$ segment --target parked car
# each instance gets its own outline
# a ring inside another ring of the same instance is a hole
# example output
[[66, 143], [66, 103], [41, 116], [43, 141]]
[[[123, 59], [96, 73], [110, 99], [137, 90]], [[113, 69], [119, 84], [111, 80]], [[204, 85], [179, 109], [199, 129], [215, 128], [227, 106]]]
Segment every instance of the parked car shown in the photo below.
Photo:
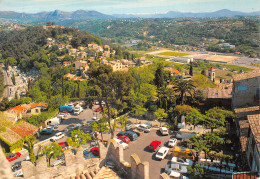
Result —
[[136, 128], [138, 126], [135, 124], [131, 124], [126, 126], [126, 130], [131, 130]]
[[165, 147], [161, 147], [158, 151], [155, 156], [156, 158], [161, 160], [164, 159], [167, 154], [169, 150], [169, 148]]
[[84, 149], [83, 154], [84, 158], [87, 159], [95, 158], [96, 157], [91, 151], [85, 150]]
[[94, 116], [93, 118], [92, 116], [92, 120], [96, 121], [96, 122], [100, 120], [100, 119]]
[[69, 113], [67, 111], [63, 111], [61, 112], [60, 113], [60, 114], [64, 114], [66, 117]]
[[115, 138], [114, 139], [118, 144], [118, 145], [123, 147], [123, 149], [124, 149], [128, 148], [128, 144], [126, 143], [125, 143], [119, 139]]
[[168, 129], [165, 127], [160, 127], [159, 130], [160, 131], [162, 135], [169, 135]]
[[17, 171], [19, 172], [15, 173], [15, 177], [23, 177], [23, 172], [21, 171]]
[[49, 135], [53, 133], [53, 128], [45, 128], [39, 133], [42, 135]]
[[154, 140], [156, 141], [152, 141], [148, 147], [150, 150], [154, 151], [158, 150], [161, 145], [161, 141]]
[[151, 131], [151, 127], [149, 127], [149, 126], [145, 124], [142, 124], [138, 126], [137, 129], [145, 132], [150, 132]]
[[129, 137], [131, 141], [136, 140], [138, 136], [135, 132], [131, 131], [122, 131], [116, 135], [119, 137], [120, 136], [128, 136]]
[[59, 166], [65, 163], [65, 160], [63, 159], [60, 159], [56, 160], [54, 163], [53, 161], [52, 167], [54, 167]]
[[58, 124], [54, 124], [53, 128], [56, 129], [58, 128]]
[[61, 146], [63, 150], [65, 150], [69, 148], [69, 146], [67, 142], [62, 142], [57, 144]]
[[63, 113], [61, 113], [57, 115], [57, 118], [64, 119], [65, 118], [65, 114]]
[[[101, 107], [99, 107], [94, 110], [97, 112], [101, 111]], [[105, 108], [103, 107], [102, 107], [103, 109]]]
[[176, 145], [177, 141], [177, 139], [175, 138], [171, 138], [173, 139], [169, 139], [168, 144], [169, 147], [174, 147]]
[[91, 154], [94, 154], [95, 156], [99, 156], [99, 148], [97, 147], [93, 147], [93, 149], [92, 147], [90, 151], [93, 153]]
[[63, 132], [57, 132], [59, 133], [55, 134], [55, 136], [51, 137], [50, 140], [51, 141], [53, 142], [62, 138], [66, 136], [65, 135]]
[[15, 162], [12, 166], [13, 167], [11, 167], [13, 172], [17, 171], [21, 169], [21, 162], [23, 161], [17, 161], [19, 162]]
[[12, 153], [8, 156], [6, 158], [9, 162], [14, 160], [20, 157], [21, 155], [21, 153], [19, 152], [15, 153]]
[[178, 172], [171, 170], [166, 174], [171, 178], [180, 178], [181, 176], [182, 175]]
[[125, 143], [129, 143], [130, 141], [129, 137], [125, 136], [120, 136], [116, 139], [118, 139], [124, 142]]
[[[166, 164], [165, 168], [165, 172], [170, 172], [168, 171], [174, 170], [181, 173], [186, 173], [183, 171], [187, 171], [184, 169], [186, 168], [181, 166], [191, 166], [192, 164], [192, 160], [186, 159], [182, 157], [177, 157], [173, 156], [170, 162], [171, 163]], [[179, 170], [183, 169], [182, 170], [182, 171]]]
[[79, 106], [80, 107], [75, 107], [74, 111], [74, 115], [79, 115], [83, 110], [83, 108]]

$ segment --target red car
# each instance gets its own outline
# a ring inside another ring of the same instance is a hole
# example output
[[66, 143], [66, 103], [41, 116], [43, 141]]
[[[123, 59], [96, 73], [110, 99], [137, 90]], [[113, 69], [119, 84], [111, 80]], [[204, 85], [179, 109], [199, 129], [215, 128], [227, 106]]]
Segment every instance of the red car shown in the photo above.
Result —
[[60, 142], [62, 143], [58, 143], [62, 148], [64, 150], [68, 149], [69, 146], [67, 142]]
[[93, 152], [91, 153], [97, 156], [99, 156], [99, 148], [97, 147], [93, 147], [93, 149], [92, 147], [90, 151]]
[[130, 141], [129, 137], [125, 136], [120, 136], [116, 139], [119, 139], [125, 143], [129, 143]]
[[[99, 107], [94, 110], [97, 112], [101, 111], [101, 107]], [[103, 107], [102, 107], [103, 109], [105, 108]]]
[[9, 162], [18, 158], [21, 156], [21, 153], [17, 152], [18, 153], [13, 153], [6, 157], [6, 158]]
[[64, 111], [60, 112], [60, 114], [64, 113], [64, 114], [68, 115], [68, 112], [67, 111]]
[[158, 150], [161, 144], [161, 141], [155, 141], [157, 140], [153, 141], [152, 141], [148, 147], [150, 150], [154, 151]]

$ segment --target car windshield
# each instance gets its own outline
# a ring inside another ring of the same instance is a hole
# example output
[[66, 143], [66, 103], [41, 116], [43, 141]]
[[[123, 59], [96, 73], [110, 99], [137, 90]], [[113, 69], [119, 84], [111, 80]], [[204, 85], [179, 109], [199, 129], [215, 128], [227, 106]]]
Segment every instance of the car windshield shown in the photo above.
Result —
[[10, 158], [17, 156], [15, 155], [17, 154], [11, 154], [7, 157]]
[[157, 155], [159, 156], [163, 156], [163, 153], [158, 152]]

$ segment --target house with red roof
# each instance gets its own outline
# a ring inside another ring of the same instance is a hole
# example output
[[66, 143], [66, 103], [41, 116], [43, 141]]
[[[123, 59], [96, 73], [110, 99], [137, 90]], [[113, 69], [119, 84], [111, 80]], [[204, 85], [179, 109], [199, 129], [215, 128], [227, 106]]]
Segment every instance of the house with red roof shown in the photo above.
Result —
[[40, 103], [36, 103], [24, 104], [13, 107], [7, 110], [5, 113], [8, 117], [8, 119], [12, 120], [16, 122], [20, 119], [29, 117], [33, 115], [37, 115], [41, 114], [41, 112], [47, 109], [47, 103], [38, 102]]

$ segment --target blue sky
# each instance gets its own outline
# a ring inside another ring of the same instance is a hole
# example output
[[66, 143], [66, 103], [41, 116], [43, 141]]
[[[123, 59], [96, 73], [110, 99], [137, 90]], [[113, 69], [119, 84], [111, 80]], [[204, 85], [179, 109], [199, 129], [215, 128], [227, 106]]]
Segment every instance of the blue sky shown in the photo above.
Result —
[[0, 0], [0, 11], [11, 11], [32, 13], [45, 11], [49, 11], [57, 9], [65, 11], [73, 11], [81, 9], [86, 10], [95, 10], [107, 14], [135, 13], [155, 13], [172, 11], [191, 12], [210, 12], [222, 9], [230, 9], [230, 10], [246, 12], [260, 11], [260, 0]]

